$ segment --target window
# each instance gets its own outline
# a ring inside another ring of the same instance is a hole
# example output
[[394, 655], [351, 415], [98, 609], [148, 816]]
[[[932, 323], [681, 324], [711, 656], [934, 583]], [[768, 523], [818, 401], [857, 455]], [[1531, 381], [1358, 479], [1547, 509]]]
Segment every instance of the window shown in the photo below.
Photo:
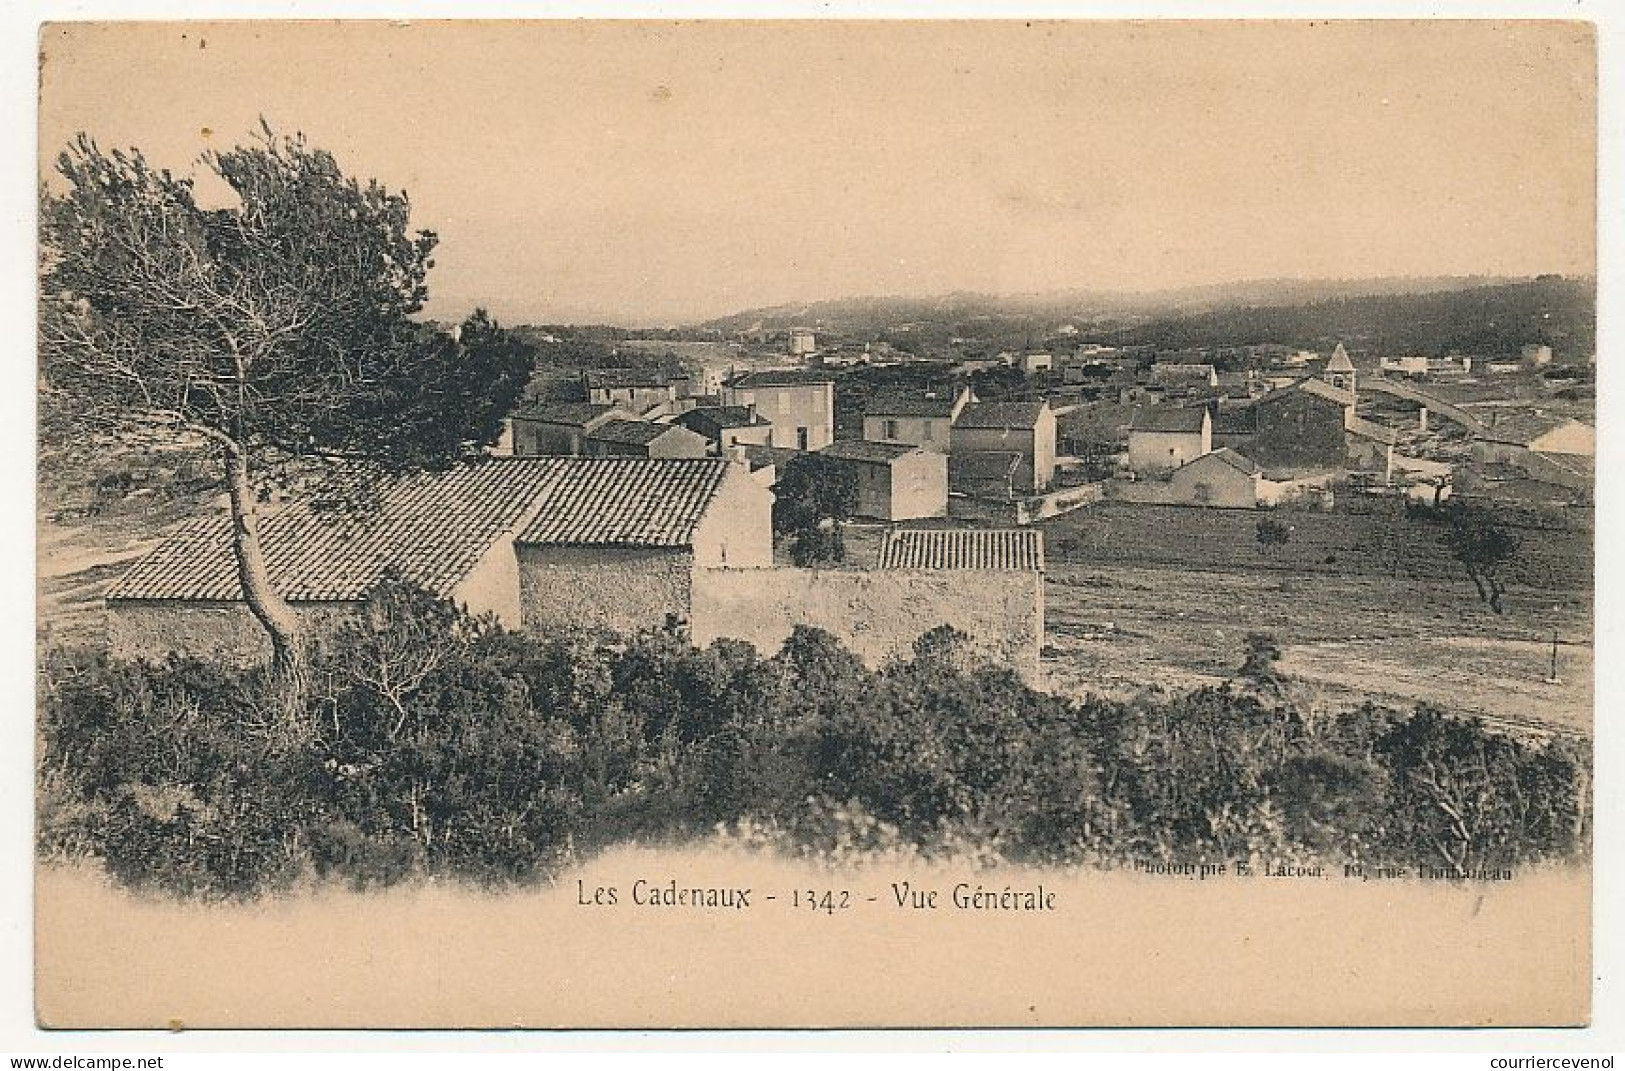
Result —
[[894, 440], [899, 438], [899, 425], [897, 421], [888, 419], [883, 422], [883, 438], [890, 440]]
[[923, 426], [923, 433], [922, 438], [926, 441], [932, 441], [934, 438], [934, 421], [927, 419], [922, 422]]
[[800, 425], [797, 429], [797, 449], [804, 451], [809, 450], [809, 428]]

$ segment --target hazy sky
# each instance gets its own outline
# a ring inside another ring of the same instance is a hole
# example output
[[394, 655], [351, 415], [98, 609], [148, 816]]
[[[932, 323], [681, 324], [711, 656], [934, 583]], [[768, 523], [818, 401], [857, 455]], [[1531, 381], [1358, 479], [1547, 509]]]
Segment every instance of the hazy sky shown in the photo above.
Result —
[[158, 165], [189, 172], [201, 150], [242, 140], [263, 115], [278, 129], [301, 130], [352, 173], [410, 192], [416, 224], [441, 234], [429, 312], [452, 318], [481, 303], [508, 322], [586, 317], [677, 323], [758, 305], [854, 295], [1088, 288], [1134, 290], [1251, 278], [1594, 272], [1595, 68], [1589, 28], [1575, 23], [777, 23], [59, 24], [43, 29], [41, 141], [44, 164], [80, 129], [108, 147], [137, 145]]

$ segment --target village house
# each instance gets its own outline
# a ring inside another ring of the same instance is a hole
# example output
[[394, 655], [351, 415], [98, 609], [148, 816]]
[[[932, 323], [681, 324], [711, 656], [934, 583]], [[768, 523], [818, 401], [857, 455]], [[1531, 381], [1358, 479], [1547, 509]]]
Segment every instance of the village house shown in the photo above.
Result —
[[511, 417], [512, 439], [512, 454], [519, 456], [556, 455], [579, 455], [585, 452], [585, 442], [588, 434], [612, 420], [631, 418], [631, 414], [617, 404], [582, 402], [564, 402], [527, 406], [516, 410]]
[[723, 384], [722, 399], [725, 405], [745, 407], [772, 425], [768, 445], [805, 450], [820, 450], [834, 439], [834, 376], [827, 372], [799, 369], [778, 369], [747, 373]]
[[1593, 456], [1595, 452], [1595, 428], [1580, 421], [1559, 415], [1536, 412], [1496, 413], [1475, 436], [1474, 453], [1478, 460], [1518, 463], [1529, 453], [1560, 455]]
[[946, 516], [948, 503], [948, 457], [939, 451], [904, 443], [873, 442], [865, 440], [837, 440], [820, 452], [822, 457], [836, 459], [852, 467], [857, 477], [857, 516], [896, 521]]
[[1207, 405], [1188, 406], [1151, 406], [1135, 410], [1128, 429], [1128, 458], [1130, 467], [1135, 474], [1142, 477], [1166, 474], [1212, 450], [1212, 419]]
[[1251, 509], [1274, 501], [1275, 485], [1265, 479], [1263, 469], [1256, 463], [1228, 447], [1221, 447], [1186, 463], [1171, 473], [1168, 481], [1170, 498], [1174, 503], [1222, 508], [1238, 508]]
[[1016, 453], [1021, 459], [1016, 478], [1016, 491], [1028, 494], [1047, 490], [1053, 482], [1056, 452], [1056, 418], [1047, 401], [1030, 402], [976, 402], [965, 405], [951, 428], [950, 453], [955, 456], [986, 453]]
[[1020, 362], [1020, 368], [1026, 375], [1052, 371], [1054, 367], [1054, 359], [1053, 354], [1046, 352], [1028, 352], [1021, 355]]
[[1181, 388], [1218, 387], [1218, 374], [1214, 365], [1207, 363], [1190, 363], [1158, 362], [1151, 366], [1148, 383], [1152, 388], [1173, 389]]
[[600, 404], [617, 404], [637, 416], [644, 416], [670, 405], [686, 390], [681, 391], [678, 378], [658, 369], [604, 369], [584, 372], [582, 379], [590, 402]]
[[771, 424], [747, 408], [739, 406], [709, 406], [694, 409], [680, 415], [672, 422], [705, 437], [711, 443], [711, 454], [726, 455], [735, 445], [768, 445], [772, 429]]
[[1008, 500], [1016, 497], [1020, 489], [1019, 475], [1023, 467], [1022, 454], [1006, 451], [985, 451], [980, 452], [951, 454], [948, 460], [948, 476], [951, 493], [979, 499]]
[[882, 392], [869, 399], [864, 409], [863, 438], [873, 442], [902, 442], [946, 452], [949, 448], [953, 422], [974, 397], [967, 388]]
[[679, 425], [624, 419], [612, 419], [589, 431], [584, 438], [583, 453], [587, 456], [601, 457], [624, 456], [665, 459], [702, 458], [711, 452], [706, 437]]
[[1429, 359], [1423, 355], [1397, 355], [1380, 357], [1379, 368], [1382, 372], [1414, 377], [1425, 376], [1429, 370]]
[[1595, 428], [1580, 421], [1556, 415], [1536, 413], [1496, 414], [1494, 421], [1475, 434], [1472, 450], [1475, 463], [1480, 466], [1501, 465], [1530, 478], [1571, 490], [1590, 492], [1595, 482]]
[[1211, 445], [1216, 449], [1222, 447], [1243, 448], [1251, 444], [1257, 430], [1255, 407], [1249, 403], [1233, 404], [1222, 402], [1211, 410], [1212, 420]]
[[[365, 591], [391, 571], [511, 628], [660, 627], [669, 616], [686, 617], [696, 567], [758, 568], [772, 564], [771, 492], [750, 477], [747, 467], [724, 459], [675, 460], [528, 457], [494, 458], [386, 480], [378, 489], [376, 509], [338, 516], [297, 501], [275, 509], [262, 519], [261, 536], [272, 587], [313, 630], [325, 630], [355, 612]], [[111, 648], [118, 656], [158, 658], [173, 652], [246, 663], [269, 658], [269, 643], [243, 601], [229, 536], [230, 520], [223, 515], [199, 520], [160, 545], [115, 583], [106, 595]]]
[[1267, 466], [1288, 467], [1314, 466], [1341, 467], [1347, 463], [1347, 423], [1356, 402], [1356, 394], [1316, 378], [1305, 378], [1272, 391], [1252, 404], [1256, 429], [1249, 451], [1250, 455]]

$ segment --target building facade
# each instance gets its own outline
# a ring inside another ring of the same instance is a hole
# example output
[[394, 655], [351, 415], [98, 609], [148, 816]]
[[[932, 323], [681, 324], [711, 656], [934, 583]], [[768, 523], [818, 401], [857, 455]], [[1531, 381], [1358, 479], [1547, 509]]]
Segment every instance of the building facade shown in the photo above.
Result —
[[946, 389], [909, 392], [882, 392], [869, 400], [864, 409], [863, 438], [872, 442], [901, 442], [945, 452], [949, 449], [953, 422], [974, 398], [968, 389]]
[[824, 372], [796, 369], [781, 369], [747, 373], [723, 385], [721, 399], [724, 405], [746, 408], [771, 425], [768, 445], [803, 450], [820, 450], [834, 440], [834, 376]]
[[1048, 490], [1054, 479], [1056, 448], [1056, 422], [1054, 413], [1046, 401], [1033, 402], [977, 402], [966, 405], [953, 424], [950, 441], [950, 454], [957, 455], [999, 453], [1019, 455], [1020, 461], [1015, 481], [1018, 492], [1033, 493]]
[[947, 515], [948, 497], [948, 457], [943, 453], [910, 444], [872, 442], [865, 440], [837, 440], [821, 452], [822, 456], [839, 460], [853, 468], [857, 481], [857, 515], [888, 521], [943, 517]]
[[1208, 406], [1153, 406], [1136, 410], [1128, 428], [1128, 456], [1130, 468], [1138, 477], [1165, 475], [1212, 450], [1212, 420]]

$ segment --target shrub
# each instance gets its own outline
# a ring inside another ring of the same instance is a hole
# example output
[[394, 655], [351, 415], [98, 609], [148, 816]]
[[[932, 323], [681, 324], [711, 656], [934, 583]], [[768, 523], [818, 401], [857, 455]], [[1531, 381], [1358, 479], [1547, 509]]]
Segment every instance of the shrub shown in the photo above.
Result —
[[1212, 688], [1131, 702], [1075, 701], [1037, 692], [1006, 668], [985, 664], [951, 628], [925, 633], [907, 658], [870, 670], [828, 633], [801, 626], [771, 658], [730, 640], [699, 651], [665, 629], [627, 637], [532, 637], [513, 633], [390, 578], [313, 659], [312, 737], [287, 745], [274, 734], [263, 673], [175, 658], [153, 665], [82, 651], [51, 651], [42, 664], [38, 848], [44, 858], [96, 857], [120, 882], [198, 897], [246, 897], [312, 877], [371, 888], [429, 874], [494, 885], [534, 880], [619, 840], [692, 840], [722, 826], [792, 853], [833, 861], [926, 856], [959, 860], [1118, 865], [1139, 859], [1341, 859], [1462, 870], [1565, 858], [1584, 850], [1589, 838], [1589, 752], [1574, 742], [1524, 743], [1426, 707], [1405, 715], [1371, 705], [1306, 722], [1278, 692]]

